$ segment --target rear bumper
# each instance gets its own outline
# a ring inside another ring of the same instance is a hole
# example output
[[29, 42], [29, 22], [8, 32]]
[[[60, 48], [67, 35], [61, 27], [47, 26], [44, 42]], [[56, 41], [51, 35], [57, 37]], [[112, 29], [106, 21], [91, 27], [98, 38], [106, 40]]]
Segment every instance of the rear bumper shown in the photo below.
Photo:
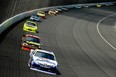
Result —
[[22, 46], [22, 50], [30, 51], [32, 49], [39, 49], [35, 47], [23, 46]]
[[57, 14], [48, 13], [48, 14], [53, 16]]

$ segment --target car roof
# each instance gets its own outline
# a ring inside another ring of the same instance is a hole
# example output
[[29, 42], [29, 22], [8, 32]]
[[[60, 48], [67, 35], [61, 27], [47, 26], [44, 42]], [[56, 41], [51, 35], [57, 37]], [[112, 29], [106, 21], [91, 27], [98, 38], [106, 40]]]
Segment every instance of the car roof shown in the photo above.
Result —
[[28, 34], [27, 33], [25, 37], [30, 37], [39, 38], [40, 40], [40, 37], [34, 35]]

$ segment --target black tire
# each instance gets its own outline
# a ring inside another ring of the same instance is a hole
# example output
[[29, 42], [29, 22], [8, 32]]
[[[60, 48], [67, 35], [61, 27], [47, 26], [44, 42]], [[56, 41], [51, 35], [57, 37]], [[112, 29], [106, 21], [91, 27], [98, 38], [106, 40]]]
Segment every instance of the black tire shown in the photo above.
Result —
[[36, 31], [36, 33], [39, 33], [39, 31]]
[[55, 73], [56, 71], [56, 75], [61, 75], [61, 73], [56, 69]]

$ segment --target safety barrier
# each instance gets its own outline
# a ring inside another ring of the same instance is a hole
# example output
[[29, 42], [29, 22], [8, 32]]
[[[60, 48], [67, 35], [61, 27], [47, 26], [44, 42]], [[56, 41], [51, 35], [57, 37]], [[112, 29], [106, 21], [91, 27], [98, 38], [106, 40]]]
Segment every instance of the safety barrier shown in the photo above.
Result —
[[16, 15], [8, 19], [1, 24], [0, 25], [0, 33], [1, 35], [3, 31], [4, 31], [12, 25], [17, 22], [25, 18], [30, 16], [33, 12], [36, 12], [40, 10], [46, 11], [50, 9], [50, 8], [57, 7], [62, 7], [73, 8], [77, 6], [77, 7], [80, 6], [96, 6], [97, 4], [106, 5], [113, 5], [115, 3], [116, 3], [116, 2], [103, 2], [105, 3], [96, 3], [82, 4], [75, 4], [71, 5], [57, 6], [49, 7], [43, 8], [32, 10], [22, 13]]

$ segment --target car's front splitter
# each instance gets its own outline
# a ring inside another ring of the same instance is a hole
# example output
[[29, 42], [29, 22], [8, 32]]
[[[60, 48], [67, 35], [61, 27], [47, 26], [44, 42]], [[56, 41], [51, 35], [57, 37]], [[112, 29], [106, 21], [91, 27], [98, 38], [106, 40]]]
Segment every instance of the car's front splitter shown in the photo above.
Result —
[[32, 68], [29, 69], [37, 71], [44, 73], [51, 74], [52, 75], [56, 75], [56, 73], [54, 73], [42, 70], [35, 68], [30, 67]]
[[28, 47], [23, 46], [25, 47], [22, 47], [22, 50], [29, 51], [32, 49]]

